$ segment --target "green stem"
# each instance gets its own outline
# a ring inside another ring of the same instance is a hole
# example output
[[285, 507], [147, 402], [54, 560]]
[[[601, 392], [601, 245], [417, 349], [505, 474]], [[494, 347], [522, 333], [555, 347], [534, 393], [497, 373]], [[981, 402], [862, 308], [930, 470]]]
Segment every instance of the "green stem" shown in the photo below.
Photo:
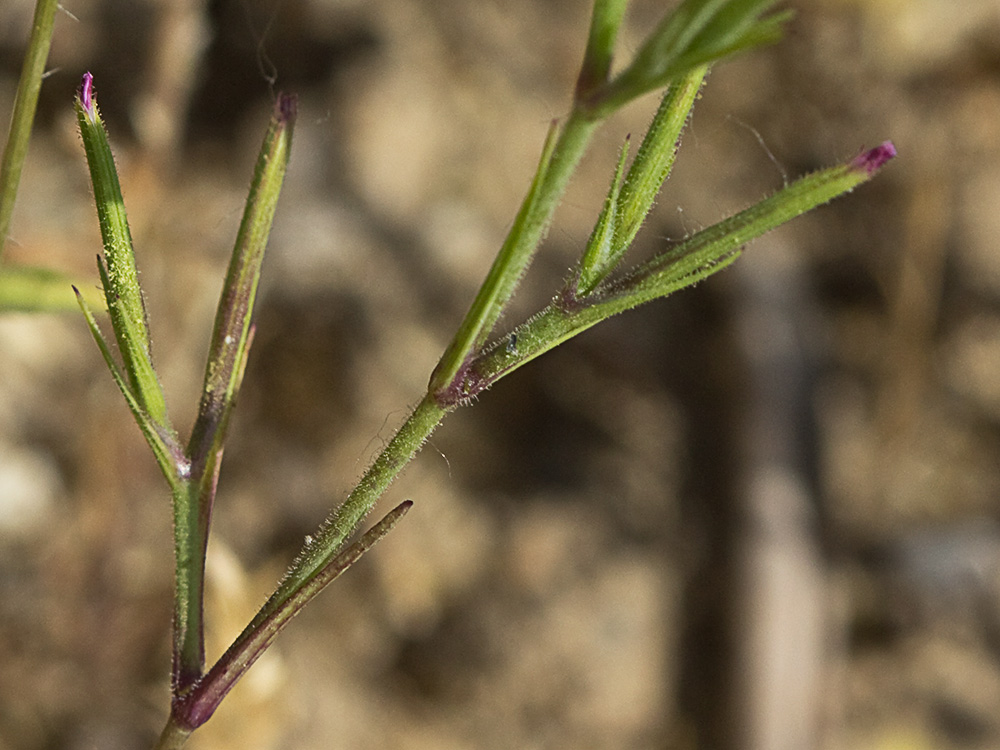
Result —
[[307, 542], [279, 587], [262, 609], [255, 619], [263, 619], [318, 573], [339, 551], [347, 539], [372, 509], [391, 483], [416, 454], [450, 409], [440, 407], [432, 394], [428, 393], [416, 407], [373, 463], [342, 505], [331, 515], [313, 538]]
[[55, 13], [58, 6], [57, 0], [37, 0], [31, 34], [22, 69], [12, 115], [9, 134], [0, 165], [0, 259], [2, 255], [9, 228], [37, 105], [38, 98], [51, 43]]
[[[410, 502], [403, 502], [347, 550], [342, 551], [345, 542], [386, 491], [389, 485], [413, 458], [448, 412], [428, 393], [385, 447], [348, 497], [313, 537], [309, 538], [280, 585], [229, 649], [204, 677], [193, 681], [186, 692], [175, 691], [171, 721], [191, 731], [208, 720], [228, 691], [270, 644], [278, 633], [307, 603], [388, 532], [409, 508]], [[191, 595], [188, 607], [193, 607], [195, 598]], [[187, 616], [195, 615], [192, 608]]]
[[295, 97], [279, 95], [268, 131], [263, 141], [219, 302], [208, 355], [203, 390], [199, 410], [187, 451], [191, 479], [174, 497], [176, 572], [176, 596], [174, 628], [174, 692], [183, 696], [204, 673], [203, 600], [205, 560], [212, 512], [228, 426], [245, 369], [253, 332], [252, 313], [267, 243], [289, 158], [296, 108]]
[[595, 0], [587, 44], [576, 87], [576, 99], [584, 99], [597, 87], [606, 83], [611, 66], [615, 42], [628, 4], [628, 0]]
[[545, 233], [569, 181], [600, 122], [574, 109], [563, 126], [553, 147], [548, 141], [534, 184], [526, 197], [516, 220], [461, 326], [432, 374], [429, 389], [445, 400], [449, 400], [449, 390], [457, 381], [469, 358], [482, 347], [501, 313], [508, 303]]
[[180, 750], [186, 743], [191, 733], [191, 731], [180, 726], [170, 717], [153, 750]]
[[245, 629], [204, 677], [189, 693], [175, 700], [172, 709], [172, 721], [192, 730], [209, 719], [228, 692], [265, 651], [281, 631], [307, 603], [344, 572], [390, 531], [413, 504], [408, 499], [396, 507], [347, 549], [339, 553], [304, 585], [298, 588], [282, 606], [272, 612], [264, 620], [256, 619]]
[[174, 488], [173, 497], [175, 560], [175, 585], [173, 627], [173, 690], [175, 695], [184, 692], [201, 677], [204, 667], [203, 605], [204, 583], [204, 541], [208, 535], [201, 530], [209, 524], [202, 517], [202, 506], [199, 502], [201, 482], [194, 477]]

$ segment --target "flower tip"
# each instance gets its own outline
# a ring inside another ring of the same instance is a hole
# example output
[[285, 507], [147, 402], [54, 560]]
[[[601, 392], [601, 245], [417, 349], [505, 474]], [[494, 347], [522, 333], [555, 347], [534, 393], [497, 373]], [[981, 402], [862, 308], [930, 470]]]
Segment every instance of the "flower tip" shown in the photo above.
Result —
[[93, 77], [92, 73], [88, 71], [83, 74], [79, 90], [79, 96], [84, 107], [88, 109], [92, 108], [93, 102]]
[[78, 96], [81, 106], [89, 118], [93, 119], [94, 115], [93, 76], [88, 70], [83, 76], [78, 91]]
[[293, 122], [297, 114], [297, 98], [295, 95], [279, 93], [276, 102], [276, 116], [279, 122], [285, 124]]
[[852, 167], [859, 169], [864, 169], [868, 175], [872, 175], [886, 163], [898, 154], [894, 145], [891, 141], [887, 140], [879, 146], [861, 153], [852, 162]]

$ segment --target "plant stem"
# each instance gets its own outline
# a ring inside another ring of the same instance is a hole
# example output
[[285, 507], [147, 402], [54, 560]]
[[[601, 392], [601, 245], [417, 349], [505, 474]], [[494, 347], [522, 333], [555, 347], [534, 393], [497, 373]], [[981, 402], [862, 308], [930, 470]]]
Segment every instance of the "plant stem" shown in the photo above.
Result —
[[574, 108], [562, 127], [554, 147], [545, 149], [552, 154], [547, 160], [544, 156], [532, 188], [527, 195], [516, 220], [458, 331], [432, 374], [429, 388], [446, 402], [453, 399], [448, 390], [461, 379], [460, 374], [468, 359], [482, 347], [501, 313], [507, 305], [544, 235], [569, 181], [600, 122]]
[[586, 98], [594, 88], [606, 83], [611, 66], [615, 42], [629, 0], [595, 0], [592, 15], [588, 41], [576, 86], [576, 95], [578, 99]]
[[270, 126], [261, 146], [243, 216], [218, 305], [207, 361], [203, 390], [198, 414], [187, 449], [191, 477], [184, 487], [174, 493], [174, 522], [176, 566], [176, 594], [174, 628], [174, 695], [184, 695], [204, 673], [203, 601], [205, 558], [212, 512], [228, 425], [242, 381], [253, 333], [252, 316], [265, 251], [289, 158], [296, 108], [294, 96], [278, 95]]
[[31, 34], [22, 69], [11, 120], [11, 125], [0, 168], [0, 257], [1, 259], [14, 208], [21, 173], [26, 154], [45, 67], [50, 48], [55, 14], [58, 4], [57, 0], [37, 0]]
[[228, 692], [265, 651], [281, 631], [302, 608], [386, 535], [412, 506], [412, 501], [407, 500], [397, 506], [349, 547], [337, 555], [303, 586], [297, 589], [287, 602], [262, 621], [257, 620], [245, 629], [208, 672], [188, 694], [176, 700], [172, 707], [172, 722], [192, 730], [209, 719]]
[[266, 617], [318, 573], [337, 553], [347, 539], [372, 509], [391, 483], [416, 454], [450, 409], [441, 407], [432, 394], [428, 392], [372, 464], [349, 496], [331, 515], [312, 539], [308, 540], [280, 586], [261, 610], [255, 621]]
[[203, 595], [204, 589], [204, 539], [208, 533], [201, 534], [201, 529], [207, 526], [207, 519], [202, 519], [199, 499], [200, 477], [188, 480], [175, 487], [173, 494], [175, 563], [175, 590], [174, 594], [172, 688], [175, 695], [184, 691], [202, 675], [204, 666]]
[[192, 731], [180, 727], [170, 716], [166, 725], [153, 749], [154, 750], [178, 750], [184, 746]]

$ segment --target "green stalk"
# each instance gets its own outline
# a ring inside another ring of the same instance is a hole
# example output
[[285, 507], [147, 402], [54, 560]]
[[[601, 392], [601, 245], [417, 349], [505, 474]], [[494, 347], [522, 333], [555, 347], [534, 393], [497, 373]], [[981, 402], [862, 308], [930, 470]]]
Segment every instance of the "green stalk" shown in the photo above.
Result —
[[2, 256], [12, 217], [23, 165], [25, 159], [43, 77], [51, 43], [55, 13], [58, 7], [58, 0], [38, 0], [36, 4], [31, 33], [23, 64], [11, 120], [10, 130], [0, 166], [0, 260]]
[[589, 32], [588, 41], [576, 86], [576, 95], [578, 99], [586, 98], [594, 88], [606, 83], [611, 66], [615, 42], [628, 4], [628, 0], [595, 0]]
[[171, 715], [153, 750], [180, 750], [186, 743], [193, 730], [180, 726]]
[[298, 588], [283, 604], [263, 618], [255, 618], [193, 690], [174, 703], [168, 729], [175, 727], [173, 734], [186, 730], [192, 730], [209, 719], [228, 692], [271, 644], [280, 632], [303, 607], [344, 572], [392, 529], [412, 505], [412, 501], [403, 501], [346, 550], [332, 559], [306, 583]]
[[416, 454], [450, 409], [442, 408], [432, 394], [428, 393], [416, 407], [373, 463], [347, 498], [305, 545], [278, 588], [254, 620], [262, 620], [280, 606], [298, 589], [319, 573], [337, 554], [346, 540], [370, 512], [392, 482]]
[[448, 399], [450, 390], [470, 357], [484, 345], [498, 318], [508, 303], [545, 233], [569, 180], [600, 123], [574, 110], [559, 131], [557, 139], [553, 142], [556, 124], [550, 130], [535, 178], [513, 225], [469, 311], [431, 376], [429, 387], [431, 392], [441, 394], [442, 399]]
[[174, 492], [174, 519], [176, 570], [176, 591], [174, 623], [174, 690], [181, 696], [203, 675], [204, 663], [203, 607], [205, 559], [212, 512], [228, 425], [243, 378], [252, 337], [252, 314], [265, 251], [290, 154], [296, 107], [294, 97], [279, 95], [270, 125], [260, 150], [244, 211], [218, 305], [207, 361], [200, 406], [187, 451], [190, 467], [190, 480], [181, 492]]

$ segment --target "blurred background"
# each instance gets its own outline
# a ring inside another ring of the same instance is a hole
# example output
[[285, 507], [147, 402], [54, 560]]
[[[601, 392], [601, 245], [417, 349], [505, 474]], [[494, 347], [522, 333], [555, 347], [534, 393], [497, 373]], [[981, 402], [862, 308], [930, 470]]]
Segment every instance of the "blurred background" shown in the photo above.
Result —
[[[398, 748], [402, 750], [489, 748], [975, 749], [1000, 747], [1000, 6], [993, 0], [799, 0], [784, 42], [716, 67], [686, 133], [676, 169], [633, 251], [636, 260], [759, 199], [795, 177], [892, 138], [901, 153], [874, 182], [754, 243], [737, 265], [707, 283], [599, 326], [526, 367], [447, 420], [380, 507], [411, 497], [416, 505], [399, 527], [293, 623], [191, 742], [191, 748]], [[587, 32], [588, 0], [67, 0], [60, 14], [6, 259], [67, 270], [95, 285], [99, 233], [71, 104], [81, 73], [91, 70], [116, 153], [148, 304], [157, 360], [178, 425], [192, 424], [214, 307], [260, 141], [277, 89], [300, 96], [292, 160], [260, 286], [257, 335], [222, 474], [209, 562], [209, 657], [216, 658], [263, 601], [305, 538], [344, 495], [423, 392], [429, 374], [501, 242], [530, 178], [550, 118], [565, 113]], [[167, 714], [172, 549], [168, 492], [79, 315], [0, 318], [0, 749], [149, 748]], [[640, 136], [657, 102], [654, 96], [635, 103], [601, 130], [500, 333], [544, 305], [575, 261], [597, 215], [624, 135]], [[34, 3], [9, 0], [0, 5], [0, 121], [7, 123]], [[671, 3], [635, 0], [619, 45], [623, 60]]]

